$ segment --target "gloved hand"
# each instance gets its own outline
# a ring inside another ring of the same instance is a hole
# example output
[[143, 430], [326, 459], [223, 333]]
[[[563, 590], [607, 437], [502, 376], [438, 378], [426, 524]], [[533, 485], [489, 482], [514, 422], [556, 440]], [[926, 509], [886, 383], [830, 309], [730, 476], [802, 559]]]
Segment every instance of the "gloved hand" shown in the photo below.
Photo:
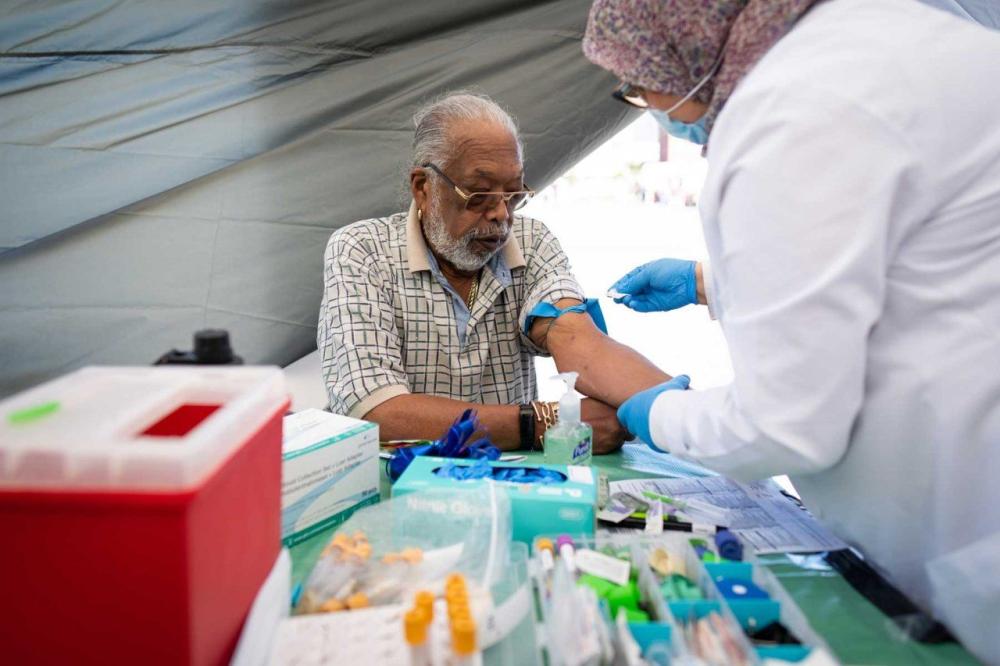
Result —
[[671, 380], [637, 393], [621, 404], [617, 412], [618, 419], [628, 431], [636, 436], [648, 445], [652, 446], [653, 442], [650, 434], [649, 419], [651, 409], [657, 397], [664, 392], [670, 390], [685, 390], [689, 387], [690, 379], [688, 375], [678, 375]]
[[697, 304], [696, 262], [669, 258], [664, 258], [647, 263], [634, 269], [614, 283], [610, 290], [623, 295], [613, 300], [639, 312], [668, 311], [690, 304]]

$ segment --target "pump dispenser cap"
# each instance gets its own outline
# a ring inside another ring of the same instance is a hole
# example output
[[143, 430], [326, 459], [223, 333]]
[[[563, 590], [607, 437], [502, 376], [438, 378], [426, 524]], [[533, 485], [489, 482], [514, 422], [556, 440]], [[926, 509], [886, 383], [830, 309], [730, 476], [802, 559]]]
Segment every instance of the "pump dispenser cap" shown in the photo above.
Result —
[[581, 399], [575, 390], [575, 383], [579, 375], [577, 372], [571, 371], [556, 375], [553, 379], [560, 379], [566, 384], [566, 393], [559, 399], [559, 422], [565, 422], [569, 424], [579, 424], [581, 421]]

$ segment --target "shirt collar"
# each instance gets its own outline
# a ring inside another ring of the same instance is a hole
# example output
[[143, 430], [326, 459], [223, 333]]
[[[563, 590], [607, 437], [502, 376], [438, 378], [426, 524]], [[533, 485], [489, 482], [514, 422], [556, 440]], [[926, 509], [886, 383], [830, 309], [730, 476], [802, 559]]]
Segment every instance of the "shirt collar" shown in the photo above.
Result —
[[[486, 263], [485, 267], [492, 274], [502, 287], [506, 289], [512, 285], [512, 276], [510, 267], [507, 264], [503, 253], [497, 253]], [[448, 290], [452, 288], [441, 270], [437, 259], [428, 248], [424, 256], [428, 265], [428, 269], [435, 278], [443, 285], [447, 285]]]
[[[415, 201], [411, 201], [407, 219], [406, 232], [407, 258], [410, 272], [431, 271], [431, 266], [428, 258], [431, 254], [423, 235], [417, 215], [417, 207]], [[498, 258], [502, 258], [502, 263], [509, 269], [526, 266], [526, 262], [522, 251], [513, 233], [511, 233], [500, 252], [492, 258], [490, 262], [491, 268], [498, 265], [493, 262]], [[496, 270], [492, 271], [496, 274]]]

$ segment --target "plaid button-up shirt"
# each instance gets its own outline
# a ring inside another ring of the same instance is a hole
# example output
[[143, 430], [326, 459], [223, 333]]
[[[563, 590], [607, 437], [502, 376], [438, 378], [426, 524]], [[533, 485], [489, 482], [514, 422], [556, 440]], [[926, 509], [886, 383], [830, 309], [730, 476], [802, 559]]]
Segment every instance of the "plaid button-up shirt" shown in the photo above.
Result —
[[323, 258], [325, 286], [316, 337], [332, 411], [359, 417], [393, 396], [410, 393], [435, 395], [480, 404], [519, 404], [535, 399], [537, 394], [533, 356], [547, 354], [522, 333], [528, 313], [540, 302], [555, 302], [563, 298], [584, 299], [558, 241], [540, 221], [515, 215], [510, 239], [482, 272], [478, 297], [470, 312], [444, 279], [426, 245], [412, 204], [409, 213], [361, 221], [333, 232]]

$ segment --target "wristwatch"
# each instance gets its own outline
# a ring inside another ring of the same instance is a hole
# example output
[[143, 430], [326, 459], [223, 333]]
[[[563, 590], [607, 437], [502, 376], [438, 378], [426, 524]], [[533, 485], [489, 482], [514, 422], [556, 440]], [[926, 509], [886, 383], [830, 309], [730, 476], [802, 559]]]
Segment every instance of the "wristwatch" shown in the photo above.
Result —
[[535, 414], [531, 404], [528, 403], [519, 405], [519, 418], [520, 450], [533, 450], [535, 438]]

